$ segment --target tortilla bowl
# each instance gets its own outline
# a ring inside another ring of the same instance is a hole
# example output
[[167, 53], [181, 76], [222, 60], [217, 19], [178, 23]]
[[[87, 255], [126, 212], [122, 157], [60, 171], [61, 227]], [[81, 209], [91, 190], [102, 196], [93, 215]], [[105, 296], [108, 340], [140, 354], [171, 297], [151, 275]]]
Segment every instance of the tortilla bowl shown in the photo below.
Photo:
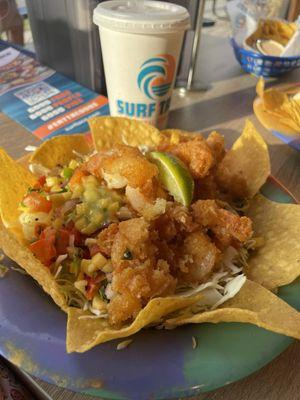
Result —
[[[256, 281], [246, 280], [236, 293], [233, 287], [228, 301], [216, 310], [198, 311], [197, 306], [204, 294], [198, 293], [188, 296], [158, 297], [153, 299], [142, 309], [133, 322], [118, 329], [113, 328], [99, 320], [86, 318], [87, 312], [73, 307], [68, 308], [64, 294], [55, 279], [27, 248], [17, 228], [16, 220], [18, 205], [27, 189], [32, 184], [33, 175], [25, 171], [3, 151], [0, 154], [3, 167], [0, 177], [3, 186], [9, 188], [16, 187], [13, 198], [8, 199], [6, 192], [1, 192], [0, 199], [2, 223], [0, 231], [0, 244], [6, 254], [22, 266], [43, 288], [63, 310], [68, 312], [67, 343], [67, 351], [84, 352], [96, 345], [110, 340], [129, 336], [150, 324], [161, 324], [162, 319], [165, 326], [169, 328], [188, 323], [213, 322], [248, 322], [291, 337], [300, 338], [300, 322], [299, 313], [268, 290], [291, 282], [300, 275], [300, 269], [298, 265], [300, 245], [298, 241], [292, 239], [295, 235], [295, 226], [289, 223], [281, 226], [283, 248], [279, 256], [273, 244], [276, 239], [276, 228], [271, 225], [268, 230], [263, 229], [266, 223], [265, 215], [279, 221], [287, 220], [295, 222], [297, 227], [300, 214], [298, 206], [281, 205], [280, 207], [267, 201], [262, 197], [251, 199], [267, 179], [270, 171], [269, 158], [266, 145], [251, 123], [247, 121], [244, 133], [224, 157], [224, 165], [233, 175], [239, 174], [248, 180], [250, 209], [254, 219], [255, 230], [263, 232], [263, 238], [266, 245], [270, 241], [271, 245], [257, 250], [253, 264], [251, 258], [247, 270], [247, 276]], [[50, 149], [54, 142], [49, 141], [43, 144], [42, 150], [37, 149], [31, 160], [42, 162], [41, 154], [45, 154], [48, 158], [47, 143]], [[269, 271], [269, 259], [282, 261]], [[61, 156], [64, 161], [68, 152], [63, 144]], [[84, 136], [77, 136], [75, 140], [84, 142]], [[56, 164], [60, 159], [59, 151], [56, 155]], [[160, 134], [155, 133], [155, 145]], [[71, 136], [67, 144], [72, 148]], [[99, 145], [94, 131], [94, 141]], [[117, 129], [120, 129], [120, 123], [118, 119]], [[101, 129], [101, 135], [106, 131]], [[57, 144], [60, 138], [55, 138]], [[147, 145], [152, 145], [150, 139]], [[84, 153], [88, 148], [82, 148]], [[257, 215], [255, 209], [260, 209]], [[96, 124], [101, 125], [101, 121]]]

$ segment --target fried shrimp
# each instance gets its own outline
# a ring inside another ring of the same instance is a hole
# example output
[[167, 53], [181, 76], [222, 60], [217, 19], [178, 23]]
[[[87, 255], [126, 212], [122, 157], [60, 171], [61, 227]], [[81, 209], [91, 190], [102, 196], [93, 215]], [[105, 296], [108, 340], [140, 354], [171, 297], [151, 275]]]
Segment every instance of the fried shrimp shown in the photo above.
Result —
[[179, 275], [181, 280], [187, 283], [191, 283], [198, 284], [202, 282], [210, 275], [218, 261], [219, 260], [220, 252], [216, 246], [205, 233], [204, 233], [199, 230], [188, 235], [185, 239], [183, 244], [180, 249], [180, 256], [178, 262], [178, 264], [180, 271]]
[[231, 245], [235, 246], [245, 243], [252, 235], [252, 224], [250, 219], [246, 217], [242, 217], [219, 206], [215, 200], [199, 200], [192, 205], [193, 214], [196, 222], [202, 226], [210, 230], [219, 248], [223, 249]]
[[194, 222], [192, 216], [189, 212], [187, 208], [177, 203], [168, 202], [166, 212], [157, 219], [154, 224], [155, 228], [158, 231], [159, 237], [167, 242], [170, 242], [176, 238], [179, 234], [192, 232], [198, 226]]
[[225, 150], [224, 146], [225, 140], [224, 142], [224, 137], [216, 131], [212, 131], [214, 132], [211, 132], [206, 141], [212, 152], [216, 161], [216, 162], [220, 162], [223, 158], [225, 155]]
[[101, 253], [105, 254], [105, 255], [110, 257], [111, 255], [112, 248], [113, 242], [118, 231], [118, 224], [116, 223], [112, 223], [106, 228], [101, 231], [97, 237], [97, 244]]
[[156, 166], [145, 158], [139, 150], [139, 149], [124, 145], [118, 145], [113, 150], [95, 154], [86, 162], [85, 167], [88, 172], [100, 178], [104, 178], [109, 187], [118, 189], [126, 186], [127, 184], [134, 188], [141, 188], [145, 185], [149, 184], [154, 177], [158, 175], [158, 170]]
[[135, 317], [140, 310], [152, 297], [174, 293], [177, 280], [170, 274], [168, 262], [157, 257], [159, 251], [152, 240], [150, 228], [150, 224], [142, 218], [136, 218], [120, 223], [118, 232], [115, 237], [112, 249], [111, 258], [113, 266], [113, 273], [111, 286], [113, 294], [108, 307], [110, 322], [116, 325]]
[[202, 178], [208, 174], [215, 161], [212, 151], [209, 146], [200, 134], [194, 138], [190, 140], [176, 144], [162, 144], [162, 150], [169, 152], [173, 154], [183, 161], [189, 169], [192, 174], [194, 178]]

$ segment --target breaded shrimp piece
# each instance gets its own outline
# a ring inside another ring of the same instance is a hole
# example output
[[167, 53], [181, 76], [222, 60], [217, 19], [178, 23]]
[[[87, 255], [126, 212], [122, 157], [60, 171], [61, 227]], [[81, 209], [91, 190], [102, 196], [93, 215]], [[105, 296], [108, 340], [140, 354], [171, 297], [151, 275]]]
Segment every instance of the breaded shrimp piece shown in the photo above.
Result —
[[171, 144], [168, 145], [164, 144], [161, 150], [169, 152], [173, 154], [183, 161], [190, 171], [194, 178], [202, 178], [208, 174], [215, 161], [212, 151], [209, 146], [200, 134], [198, 138], [198, 136], [190, 140], [173, 145]]
[[147, 160], [137, 148], [124, 145], [117, 145], [113, 150], [97, 153], [88, 160], [85, 165], [86, 170], [97, 177], [105, 179], [111, 188], [120, 188], [125, 186], [128, 184], [133, 188], [142, 187], [151, 181], [153, 177], [158, 176], [158, 170], [156, 165]]
[[[143, 261], [150, 257], [154, 257], [155, 249], [151, 242], [149, 234], [149, 230], [150, 224], [143, 218], [134, 218], [129, 220], [119, 223], [118, 228], [118, 233], [115, 238], [112, 248], [112, 262], [117, 266], [121, 264], [124, 260], [127, 262], [132, 260]], [[124, 252], [129, 251], [131, 255], [124, 259]]]
[[207, 228], [212, 232], [217, 244], [221, 248], [225, 248], [231, 245], [237, 245], [242, 244], [251, 238], [253, 232], [252, 229], [252, 223], [250, 219], [246, 217], [240, 217], [240, 216], [220, 207], [215, 200], [199, 200], [192, 205], [193, 214], [196, 222]]
[[[162, 198], [158, 197], [158, 198], [150, 199], [144, 195], [141, 189], [137, 188], [133, 188], [127, 185], [125, 193], [126, 194], [126, 198], [132, 208], [147, 220], [152, 220], [156, 218], [160, 215], [164, 213], [166, 208], [166, 200]], [[153, 190], [153, 195], [155, 192]]]
[[136, 218], [119, 223], [119, 230], [114, 240], [111, 256], [113, 266], [114, 267], [111, 286], [113, 295], [108, 306], [109, 319], [112, 324], [117, 325], [123, 322], [134, 318], [141, 309], [152, 297], [174, 293], [176, 285], [176, 279], [169, 273], [169, 266], [167, 262], [159, 259], [157, 247], [152, 242], [151, 237], [150, 224], [142, 218]]
[[178, 264], [180, 271], [179, 275], [181, 280], [188, 283], [198, 284], [206, 280], [205, 279], [210, 275], [218, 261], [220, 256], [220, 251], [206, 234], [199, 230], [188, 235], [185, 239], [183, 244], [180, 249], [180, 257], [178, 261]]
[[97, 245], [98, 245], [101, 252], [102, 253], [110, 257], [111, 255], [112, 248], [113, 242], [118, 231], [118, 225], [117, 223], [113, 223], [108, 226], [108, 227], [104, 229], [98, 234], [97, 239]]
[[110, 322], [115, 325], [136, 317], [137, 313], [146, 305], [151, 298], [161, 296], [165, 296], [174, 293], [176, 285], [176, 281], [169, 273], [168, 263], [163, 260], [159, 260], [156, 269], [149, 268], [149, 262], [145, 262], [135, 266], [129, 266], [115, 273], [113, 278], [112, 289], [116, 294], [110, 302], [108, 307]]
[[209, 135], [206, 141], [212, 152], [216, 162], [220, 162], [223, 158], [226, 152], [225, 151], [224, 145], [225, 141], [223, 136], [216, 131], [212, 131]]
[[187, 208], [177, 203], [170, 202], [167, 204], [167, 208], [166, 212], [157, 219], [154, 224], [155, 228], [158, 232], [161, 239], [169, 242], [173, 240], [178, 234], [182, 233], [191, 232], [197, 228], [197, 224], [193, 220], [192, 216], [189, 212]]

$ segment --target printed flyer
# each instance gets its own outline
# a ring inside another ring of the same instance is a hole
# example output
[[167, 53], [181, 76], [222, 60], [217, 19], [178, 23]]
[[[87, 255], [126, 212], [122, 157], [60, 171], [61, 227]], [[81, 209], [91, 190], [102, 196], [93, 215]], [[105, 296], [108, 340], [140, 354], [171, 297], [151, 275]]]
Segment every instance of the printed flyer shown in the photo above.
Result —
[[69, 134], [89, 131], [87, 121], [90, 117], [109, 114], [108, 100], [105, 96], [99, 95], [49, 68], [40, 64], [37, 60], [13, 47], [5, 47], [1, 41], [0, 46], [0, 110], [14, 120], [23, 126], [41, 140], [61, 134]]

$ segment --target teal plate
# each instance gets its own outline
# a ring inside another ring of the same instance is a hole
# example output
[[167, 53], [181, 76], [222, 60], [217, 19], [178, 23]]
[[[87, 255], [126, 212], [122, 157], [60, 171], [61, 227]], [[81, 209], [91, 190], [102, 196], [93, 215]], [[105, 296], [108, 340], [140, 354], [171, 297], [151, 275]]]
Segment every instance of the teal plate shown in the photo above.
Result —
[[[135, 335], [133, 343], [121, 352], [116, 350], [116, 341], [105, 343], [83, 354], [67, 354], [65, 350], [65, 335], [66, 317], [30, 278], [10, 270], [5, 279], [0, 279], [0, 354], [30, 373], [44, 380], [75, 391], [110, 399], [125, 399], [136, 400], [176, 398], [195, 395], [213, 390], [238, 380], [258, 370], [276, 357], [292, 343], [293, 339], [273, 333], [249, 324], [231, 323], [188, 325], [169, 331], [160, 331], [153, 329], [144, 330]], [[278, 202], [291, 203], [296, 200], [272, 177], [263, 188], [262, 193], [270, 199]], [[278, 291], [280, 297], [299, 310], [300, 306], [300, 279]], [[196, 349], [192, 348], [192, 336], [197, 339], [198, 345]]]

